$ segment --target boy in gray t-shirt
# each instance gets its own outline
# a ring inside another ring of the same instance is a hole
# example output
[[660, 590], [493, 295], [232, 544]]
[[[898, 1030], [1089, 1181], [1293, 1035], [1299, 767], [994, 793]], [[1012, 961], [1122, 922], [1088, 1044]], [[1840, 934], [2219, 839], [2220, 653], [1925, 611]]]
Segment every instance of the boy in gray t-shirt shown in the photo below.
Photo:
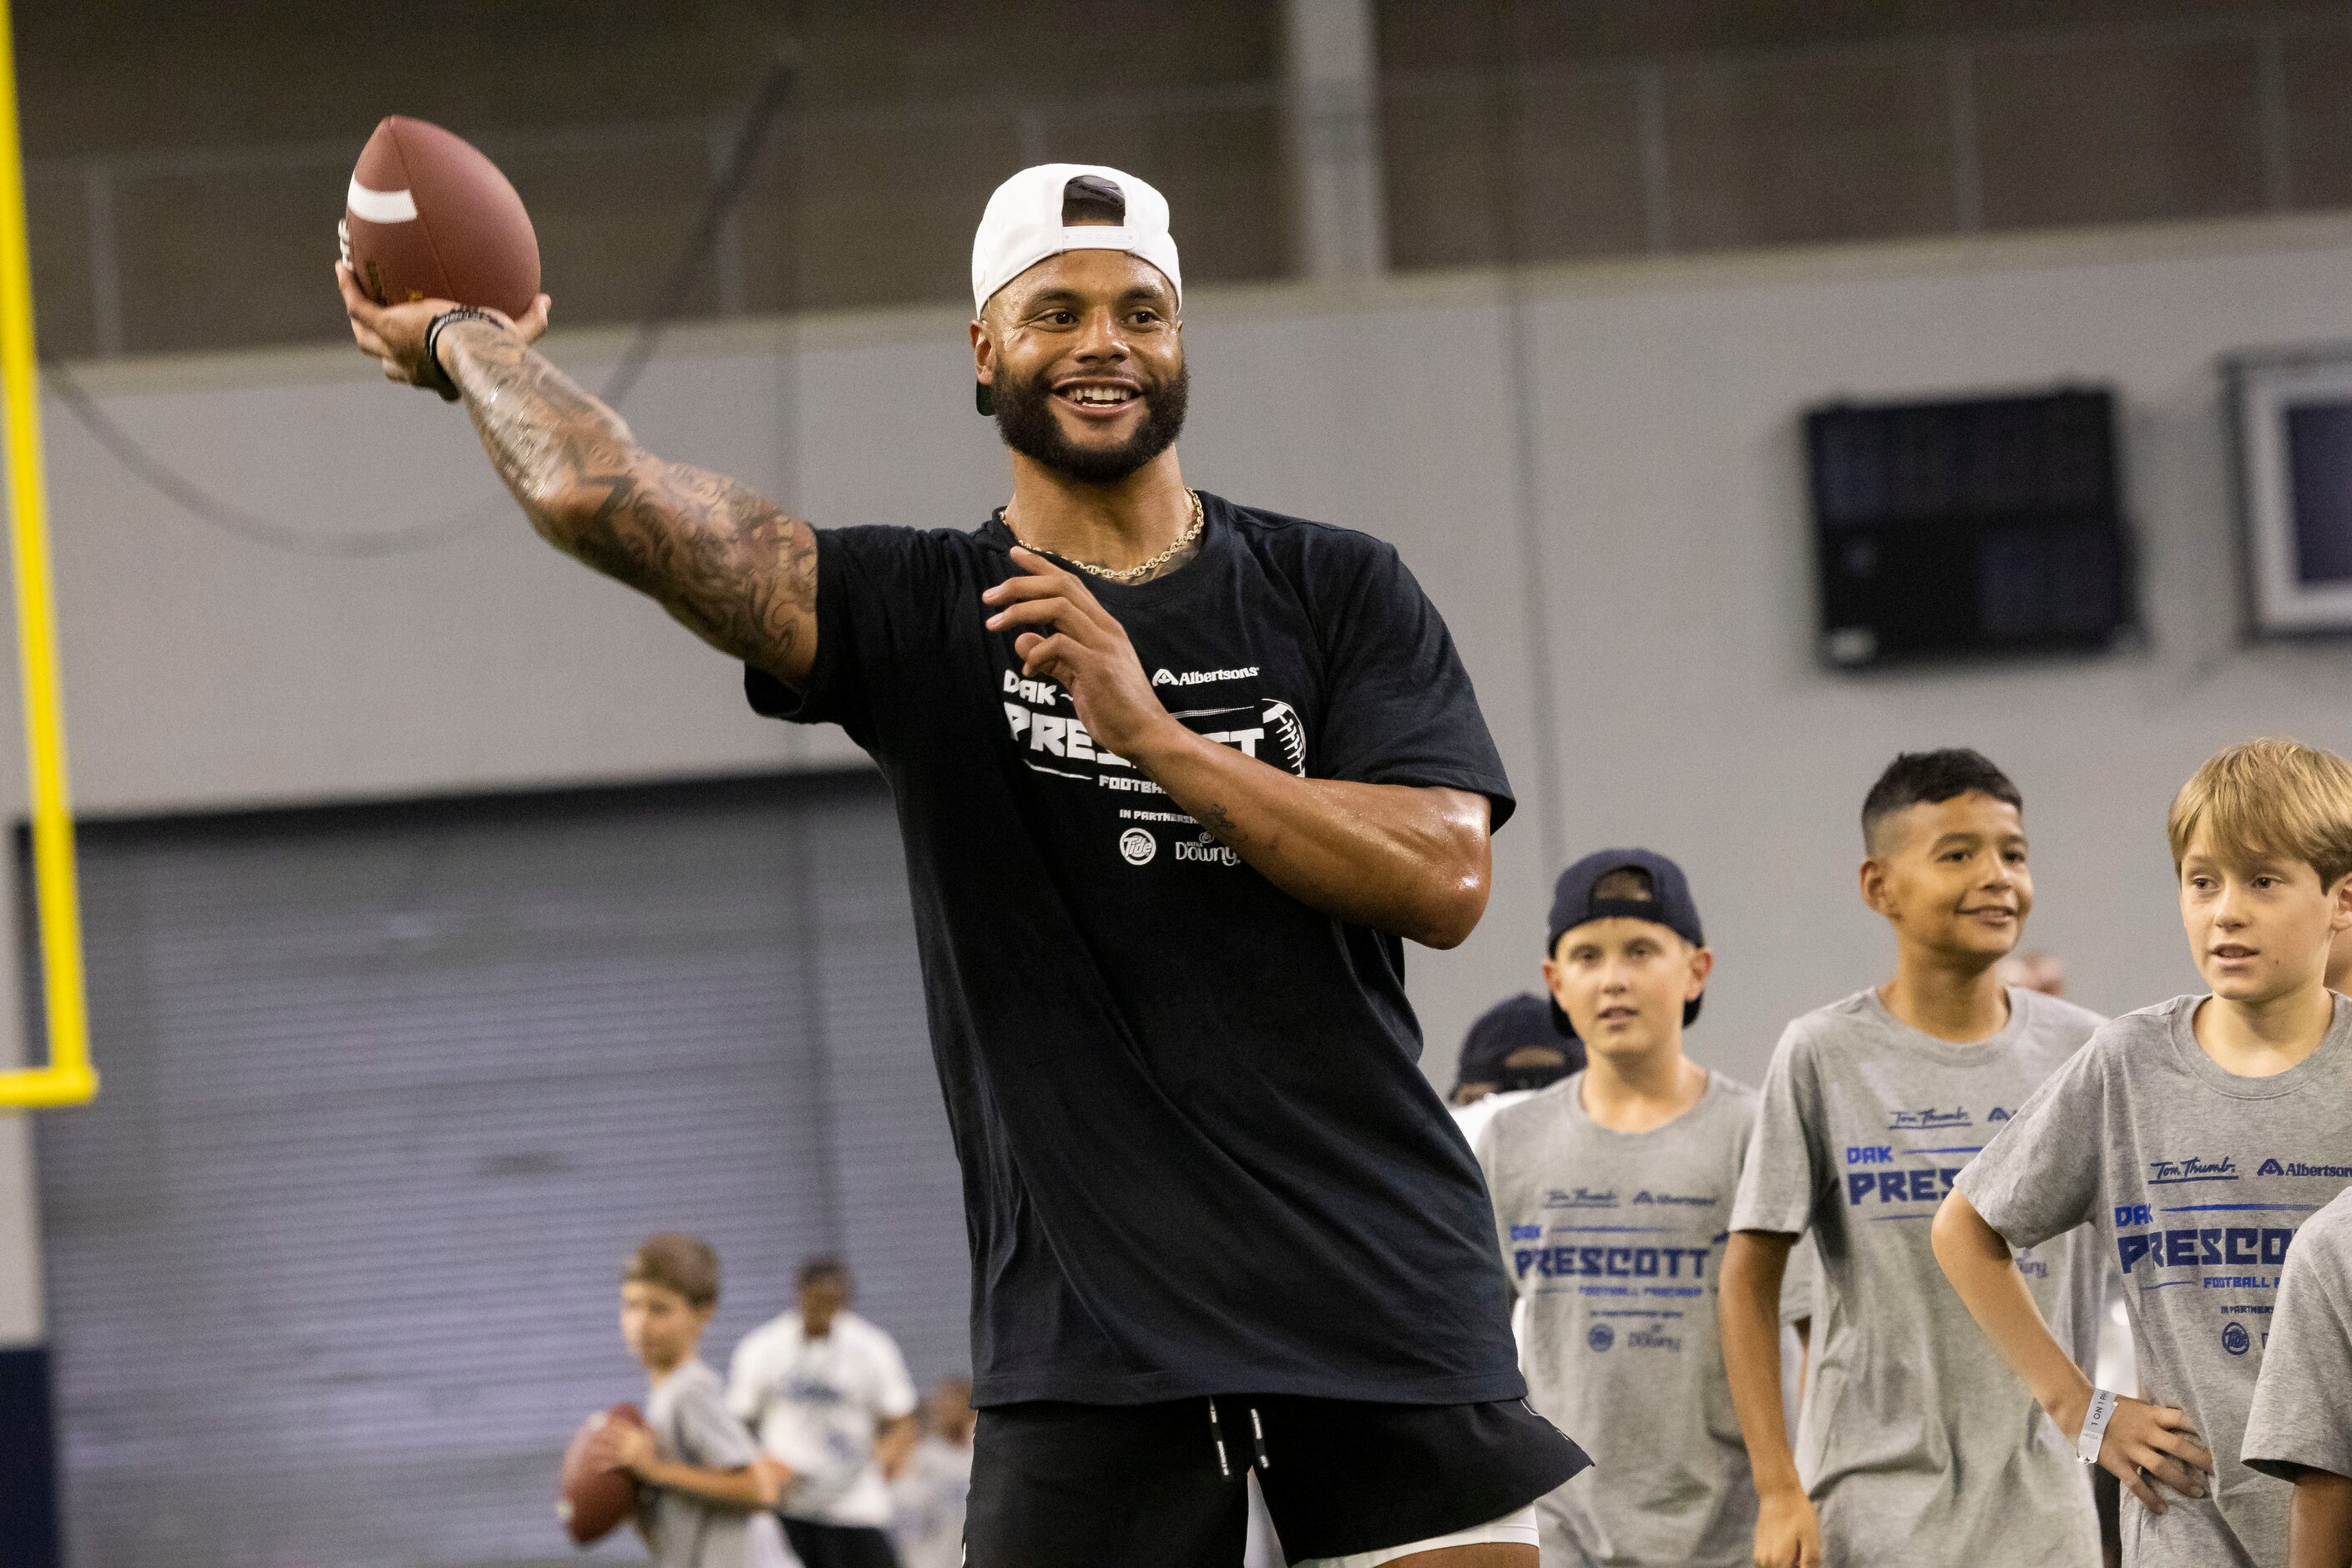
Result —
[[[1684, 876], [1672, 861], [1643, 850], [1606, 850], [1573, 865], [1558, 881], [1543, 973], [1552, 999], [1585, 1043], [1586, 1069], [1496, 1113], [1478, 1141], [1506, 1267], [1526, 1310], [1519, 1337], [1530, 1405], [1557, 1426], [1586, 1435], [1596, 1465], [1537, 1503], [1543, 1557], [1552, 1568], [1747, 1568], [1757, 1501], [1722, 1366], [1714, 1311], [1726, 1220], [1754, 1120], [1755, 1091], [1693, 1063], [1683, 1054], [1683, 1024], [1696, 1013], [1711, 959]], [[1809, 1302], [1811, 1282], [1791, 1270], [1790, 1289]]]
[[[2322, 985], [2328, 942], [2352, 918], [2352, 763], [2287, 742], [2258, 742], [2210, 758], [2176, 797], [2168, 826], [2191, 955], [2211, 991], [2116, 1018], [2053, 1078], [1966, 1169], [1936, 1221], [1937, 1253], [1960, 1298], [2069, 1440], [2116, 1475], [2138, 1501], [2124, 1509], [2125, 1561], [2134, 1568], [2269, 1568], [2284, 1562], [2290, 1487], [2244, 1466], [2239, 1458], [2280, 1278], [2296, 1227], [2352, 1183], [2352, 1005]], [[2123, 1273], [2143, 1389], [2160, 1405], [2099, 1390], [2060, 1353], [2007, 1264], [2011, 1246], [2029, 1246], [2088, 1221]]]
[[[1938, 1202], [1970, 1157], [2099, 1026], [2098, 1016], [2045, 994], [2001, 986], [1995, 968], [2017, 943], [2032, 900], [2018, 791], [1990, 762], [1970, 751], [1898, 756], [1864, 803], [1863, 894], [1896, 936], [1896, 978], [1794, 1020], [1775, 1052], [1734, 1211], [1720, 1311], [1727, 1365], [1761, 1499], [1754, 1560], [1780, 1568], [1908, 1563], [2095, 1565], [2099, 1532], [2087, 1481], [2022, 1385], [1981, 1339], [1937, 1269], [1927, 1233]], [[1797, 1232], [1815, 1240], [1822, 1272], [1811, 1339], [1811, 1364], [1793, 1456], [1784, 1436], [1776, 1315], [1780, 1260]], [[2035, 1248], [2019, 1259], [2035, 1302], [2084, 1363], [2095, 1358], [2102, 1274], [2083, 1238]]]
[[2352, 1188], [2305, 1222], [2295, 1237], [2283, 1274], [2241, 1455], [2248, 1468], [2293, 1483], [2289, 1562], [2340, 1567], [2352, 1561]]
[[719, 1261], [709, 1245], [691, 1236], [665, 1232], [648, 1238], [629, 1257], [622, 1288], [623, 1339], [650, 1377], [645, 1427], [611, 1423], [604, 1430], [612, 1465], [631, 1472], [638, 1481], [637, 1525], [658, 1568], [787, 1568], [792, 1562], [772, 1513], [789, 1470], [761, 1454], [747, 1427], [729, 1412], [720, 1378], [698, 1355], [700, 1338], [717, 1306]]

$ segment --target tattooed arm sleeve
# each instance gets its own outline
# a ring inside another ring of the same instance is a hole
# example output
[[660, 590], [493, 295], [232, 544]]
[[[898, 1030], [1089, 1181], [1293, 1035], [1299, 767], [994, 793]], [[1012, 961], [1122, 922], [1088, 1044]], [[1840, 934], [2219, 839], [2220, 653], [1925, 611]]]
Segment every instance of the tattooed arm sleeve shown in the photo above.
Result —
[[796, 687], [807, 677], [815, 654], [815, 541], [810, 526], [728, 477], [660, 459], [638, 446], [625, 423], [509, 331], [487, 322], [459, 321], [446, 329], [438, 350], [497, 470], [541, 536], [582, 562], [649, 595], [711, 645]]

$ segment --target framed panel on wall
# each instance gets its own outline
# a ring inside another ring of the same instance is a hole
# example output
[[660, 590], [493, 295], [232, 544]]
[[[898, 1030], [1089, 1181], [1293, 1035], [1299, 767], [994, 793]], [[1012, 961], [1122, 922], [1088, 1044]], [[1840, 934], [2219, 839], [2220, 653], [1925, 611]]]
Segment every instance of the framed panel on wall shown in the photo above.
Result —
[[2227, 363], [2239, 467], [2243, 574], [2250, 628], [2259, 637], [2352, 633], [2352, 346], [2293, 353], [2239, 357]]

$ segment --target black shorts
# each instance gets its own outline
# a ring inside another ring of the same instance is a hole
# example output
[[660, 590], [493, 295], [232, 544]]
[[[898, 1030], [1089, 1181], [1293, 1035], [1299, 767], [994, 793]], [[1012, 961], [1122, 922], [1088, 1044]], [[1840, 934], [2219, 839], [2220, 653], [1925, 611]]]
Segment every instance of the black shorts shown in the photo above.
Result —
[[1241, 1394], [1126, 1407], [1041, 1402], [987, 1407], [979, 1413], [966, 1530], [968, 1568], [1238, 1568], [1247, 1527], [1245, 1475], [1254, 1467], [1286, 1557], [1292, 1562], [1381, 1550], [1486, 1524], [1525, 1507], [1590, 1465], [1581, 1448], [1520, 1401], [1451, 1405], [1416, 1405]]
[[787, 1540], [804, 1568], [898, 1568], [898, 1561], [887, 1532], [877, 1528], [840, 1526], [778, 1515]]

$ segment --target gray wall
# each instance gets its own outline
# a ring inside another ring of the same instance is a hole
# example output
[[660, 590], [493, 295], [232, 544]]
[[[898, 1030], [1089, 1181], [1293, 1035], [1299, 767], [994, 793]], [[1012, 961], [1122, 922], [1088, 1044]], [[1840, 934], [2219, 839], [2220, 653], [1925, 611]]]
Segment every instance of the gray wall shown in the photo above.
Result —
[[[1990, 750], [2027, 792], [2041, 900], [2028, 940], [2064, 956], [2082, 1001], [2126, 1009], [2190, 985], [2159, 825], [2170, 792], [2210, 749], [2265, 731], [2352, 750], [2352, 682], [2343, 645], [2244, 647], [2237, 637], [2231, 487], [2215, 361], [2231, 349], [2352, 337], [2352, 220], [2317, 220], [1659, 263], [1533, 274], [1523, 310], [1537, 398], [1539, 576], [1515, 513], [1507, 300], [1493, 277], [1464, 274], [1339, 290], [1201, 291], [1190, 304], [1197, 412], [1184, 448], [1192, 481], [1255, 502], [1362, 527], [1396, 541], [1454, 626], [1528, 808], [1504, 836], [1488, 920], [1463, 950], [1412, 958], [1433, 1075], [1445, 1079], [1461, 1028], [1493, 998], [1533, 981], [1547, 881], [1545, 814], [1563, 854], [1638, 838], [1684, 859], [1721, 958], [1697, 1055], [1753, 1079], [1790, 1015], [1883, 975], [1886, 940], [1853, 895], [1859, 795], [1895, 748], [1965, 742]], [[493, 501], [478, 533], [425, 554], [361, 561], [289, 556], [199, 526], [126, 475], [51, 401], [47, 420], [76, 791], [85, 811], [145, 810], [837, 763], [855, 758], [838, 733], [799, 734], [750, 717], [728, 666], [646, 604], [552, 554]], [[2152, 637], [2146, 651], [2087, 660], [1854, 679], [1815, 667], [1797, 412], [1818, 398], [2031, 385], [2068, 378], [2121, 389]], [[823, 522], [972, 523], [1004, 490], [992, 428], [970, 412], [960, 312], [922, 310], [687, 333], [644, 384], [631, 417], [658, 450], [745, 474]], [[463, 420], [430, 398], [385, 388], [355, 355], [309, 350], [115, 366], [88, 375], [122, 422], [202, 482], [323, 536], [395, 527], [480, 504], [494, 489]], [[1528, 605], [1551, 647], [1559, 798], [1540, 800]], [[614, 351], [611, 340], [558, 336], [550, 352], [593, 384]], [[0, 1156], [0, 1232], [25, 1225]]]

